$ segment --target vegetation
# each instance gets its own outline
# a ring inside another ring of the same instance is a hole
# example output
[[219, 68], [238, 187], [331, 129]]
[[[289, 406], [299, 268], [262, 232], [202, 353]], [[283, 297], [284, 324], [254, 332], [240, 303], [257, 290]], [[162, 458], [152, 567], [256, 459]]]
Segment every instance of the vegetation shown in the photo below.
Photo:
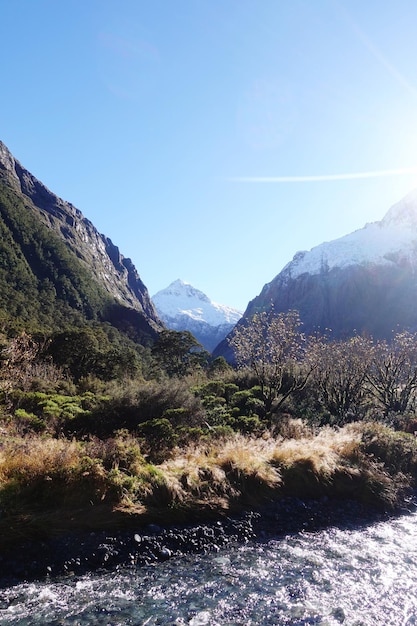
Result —
[[236, 328], [231, 339], [230, 344], [234, 352], [238, 366], [252, 369], [259, 383], [265, 416], [270, 416], [273, 408], [278, 409], [293, 392], [304, 388], [313, 369], [313, 365], [306, 356], [305, 343], [305, 337], [299, 330], [301, 323], [298, 312], [294, 311], [276, 314], [272, 308], [270, 311], [255, 314], [250, 322], [244, 323]]
[[[137, 343], [152, 344], [153, 337], [145, 318], [140, 312], [121, 306], [93, 276], [90, 269], [52, 228], [48, 228], [41, 220], [25, 195], [21, 194], [0, 179], [0, 329], [3, 324], [10, 331], [47, 332], [70, 329], [92, 325], [96, 328], [101, 324], [108, 335], [110, 326], [114, 335], [119, 334], [118, 342], [132, 340]], [[60, 230], [68, 227], [63, 219]]]
[[[166, 522], [234, 510], [284, 496], [352, 498], [391, 509], [401, 503], [407, 490], [414, 488], [417, 475], [417, 334], [394, 332], [391, 341], [374, 341], [369, 337], [352, 337], [343, 341], [325, 337], [305, 337], [298, 313], [259, 312], [250, 320], [238, 324], [229, 343], [236, 359], [233, 367], [221, 357], [213, 360], [189, 332], [161, 331], [158, 336], [145, 315], [116, 301], [91, 273], [89, 266], [92, 257], [81, 255], [68, 215], [56, 220], [0, 175], [0, 483], [0, 544], [81, 528], [108, 528], [162, 517]], [[71, 238], [64, 241], [59, 232]]]
[[5, 185], [0, 186], [0, 289], [2, 294], [0, 311], [10, 319], [15, 318], [22, 323], [52, 328], [71, 322], [78, 323], [85, 319], [100, 319], [109, 303], [109, 298], [91, 278], [88, 272], [70, 251], [65, 244], [52, 230], [47, 228], [25, 205], [22, 199], [12, 190]]
[[8, 329], [5, 323], [0, 338], [0, 524], [4, 541], [76, 528], [133, 523], [164, 512], [165, 520], [185, 519], [190, 513], [203, 515], [261, 503], [268, 499], [291, 495], [304, 498], [326, 496], [355, 498], [375, 506], [396, 507], [417, 478], [416, 354], [417, 336], [405, 332], [394, 334], [391, 342], [373, 342], [370, 338], [354, 337], [344, 341], [318, 337], [308, 340], [301, 334], [297, 313], [275, 316], [259, 314], [232, 339], [238, 366], [232, 367], [219, 358], [212, 362], [189, 333], [164, 332], [152, 351], [127, 343], [114, 328], [99, 323], [41, 333]]

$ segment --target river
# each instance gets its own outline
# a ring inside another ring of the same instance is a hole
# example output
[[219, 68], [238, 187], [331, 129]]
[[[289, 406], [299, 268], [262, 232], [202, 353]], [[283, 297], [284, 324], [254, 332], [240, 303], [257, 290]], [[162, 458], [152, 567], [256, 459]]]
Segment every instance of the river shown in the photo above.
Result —
[[108, 625], [211, 625], [288, 625], [409, 626], [417, 624], [417, 512], [355, 528], [332, 527], [315, 531], [303, 531], [264, 538], [205, 554], [190, 555], [139, 568], [123, 568], [116, 571], [64, 577], [51, 580], [18, 584], [0, 591], [0, 624], [15, 624], [51, 626]]

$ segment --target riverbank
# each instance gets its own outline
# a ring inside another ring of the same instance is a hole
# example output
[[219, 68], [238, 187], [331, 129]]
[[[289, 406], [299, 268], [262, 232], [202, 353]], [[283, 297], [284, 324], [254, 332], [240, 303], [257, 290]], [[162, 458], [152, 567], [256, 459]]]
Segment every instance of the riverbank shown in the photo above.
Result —
[[[264, 518], [252, 520], [253, 528], [260, 531], [256, 537], [239, 543], [231, 541], [219, 549], [200, 546], [200, 552], [182, 552], [162, 562], [152, 561], [149, 565], [120, 567], [114, 564], [123, 550], [114, 536], [103, 535], [100, 552], [108, 555], [112, 565], [71, 574], [71, 569], [63, 576], [50, 576], [0, 589], [0, 623], [7, 624], [86, 626], [110, 624], [172, 624], [198, 626], [205, 624], [235, 624], [241, 626], [260, 624], [361, 624], [368, 626], [387, 623], [394, 624], [413, 623], [417, 614], [417, 603], [412, 591], [417, 580], [417, 513], [385, 516], [377, 514], [374, 520], [359, 522], [360, 514], [346, 502], [340, 503], [342, 524], [311, 531], [309, 527], [301, 532], [270, 534], [264, 530]], [[140, 536], [143, 544], [148, 546], [160, 537], [152, 527], [143, 530]], [[201, 535], [210, 535], [210, 530], [188, 528], [195, 543], [199, 544]], [[318, 508], [321, 512], [326, 502], [308, 503], [307, 521]], [[138, 543], [133, 532], [124, 538], [131, 546]], [[288, 501], [284, 507], [289, 510], [292, 506]], [[270, 510], [271, 522], [276, 513]], [[302, 508], [302, 501], [295, 508]]]
[[230, 541], [244, 541], [261, 536], [265, 532], [292, 532], [343, 523], [356, 523], [409, 506], [417, 469], [417, 445], [414, 437], [393, 431], [379, 424], [357, 423], [338, 429], [322, 428], [316, 432], [287, 438], [268, 436], [257, 438], [238, 435], [206, 445], [197, 445], [177, 452], [157, 465], [151, 465], [138, 455], [134, 440], [126, 437], [110, 443], [94, 442], [95, 448], [68, 441], [29, 437], [2, 443], [0, 466], [1, 489], [0, 541], [0, 567], [6, 580], [82, 572], [102, 567], [137, 566], [198, 550], [220, 549]]
[[181, 558], [188, 554], [217, 552], [231, 546], [254, 541], [263, 541], [293, 533], [318, 531], [330, 527], [357, 529], [393, 516], [407, 514], [415, 510], [417, 501], [411, 494], [397, 510], [388, 512], [374, 506], [367, 506], [356, 501], [336, 501], [325, 497], [309, 500], [287, 497], [256, 510], [252, 510], [233, 517], [225, 517], [201, 523], [163, 527], [153, 523], [142, 527], [115, 531], [75, 532], [50, 539], [23, 541], [17, 549], [11, 546], [0, 553], [0, 587], [9, 587], [24, 581], [70, 576], [81, 576], [90, 572], [103, 571], [116, 571], [122, 568], [136, 568], [154, 564], [173, 558]]

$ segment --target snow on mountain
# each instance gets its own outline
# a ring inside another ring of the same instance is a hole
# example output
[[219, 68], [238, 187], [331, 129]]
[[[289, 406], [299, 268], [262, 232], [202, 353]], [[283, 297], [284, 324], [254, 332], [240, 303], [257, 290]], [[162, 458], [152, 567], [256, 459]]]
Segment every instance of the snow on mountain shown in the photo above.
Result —
[[[298, 252], [276, 277], [264, 286], [260, 294], [250, 301], [241, 321], [248, 320], [257, 312], [274, 308], [276, 313], [295, 310], [299, 312], [303, 331], [307, 334], [331, 332], [333, 337], [348, 337], [358, 333], [365, 333], [376, 338], [391, 339], [393, 331], [401, 329], [417, 333], [417, 189], [389, 209], [383, 218], [336, 240], [323, 243], [306, 252]], [[227, 338], [214, 351], [213, 356], [223, 356], [228, 360], [234, 360]]]
[[399, 262], [417, 266], [417, 191], [414, 191], [392, 207], [381, 221], [366, 224], [363, 228], [355, 231], [338, 239], [320, 244], [307, 252], [297, 252], [292, 261], [285, 266], [282, 272], [290, 278], [295, 278], [305, 273], [312, 274], [317, 274], [336, 268], [341, 269], [356, 265], [391, 265]]
[[178, 279], [172, 283], [166, 288], [156, 293], [152, 299], [159, 316], [169, 329], [178, 331], [189, 330], [204, 347], [210, 351], [224, 338], [242, 316], [241, 312], [233, 308], [213, 302], [205, 294], [188, 283]]

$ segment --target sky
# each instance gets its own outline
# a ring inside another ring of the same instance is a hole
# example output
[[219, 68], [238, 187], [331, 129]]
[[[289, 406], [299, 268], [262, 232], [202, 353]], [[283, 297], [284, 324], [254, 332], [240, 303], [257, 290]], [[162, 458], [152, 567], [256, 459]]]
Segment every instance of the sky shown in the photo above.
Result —
[[0, 137], [16, 158], [54, 193], [73, 204], [134, 263], [151, 296], [179, 278], [204, 291], [213, 301], [243, 310], [298, 252], [344, 235], [383, 217], [389, 208], [417, 186], [417, 1], [409, 0], [229, 0], [0, 0], [0, 47], [2, 58], [0, 113]]

